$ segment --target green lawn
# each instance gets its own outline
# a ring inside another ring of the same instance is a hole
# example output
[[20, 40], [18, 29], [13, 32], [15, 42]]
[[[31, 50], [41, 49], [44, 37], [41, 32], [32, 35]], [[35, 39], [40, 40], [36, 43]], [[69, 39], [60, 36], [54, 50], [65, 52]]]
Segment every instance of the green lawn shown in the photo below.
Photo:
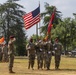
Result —
[[[36, 60], [35, 63], [34, 70], [29, 69], [27, 68], [28, 66], [28, 59], [15, 59], [14, 64], [13, 70], [17, 73], [13, 74], [12, 75], [76, 75], [76, 58], [62, 57], [61, 60], [60, 66], [60, 70], [55, 70], [54, 67], [54, 57], [52, 58], [51, 67], [50, 65], [51, 70], [48, 71], [44, 69], [42, 70], [38, 70], [37, 67]], [[0, 62], [0, 75], [11, 75], [11, 74], [8, 73], [8, 63], [4, 63]]]

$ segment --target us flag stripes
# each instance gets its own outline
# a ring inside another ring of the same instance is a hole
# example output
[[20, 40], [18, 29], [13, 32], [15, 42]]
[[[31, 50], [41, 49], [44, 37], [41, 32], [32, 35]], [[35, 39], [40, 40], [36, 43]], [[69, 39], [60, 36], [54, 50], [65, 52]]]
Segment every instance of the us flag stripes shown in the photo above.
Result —
[[24, 21], [24, 25], [25, 29], [29, 29], [30, 28], [34, 25], [38, 23], [40, 20], [40, 6], [38, 7], [33, 11], [28, 13], [23, 16]]

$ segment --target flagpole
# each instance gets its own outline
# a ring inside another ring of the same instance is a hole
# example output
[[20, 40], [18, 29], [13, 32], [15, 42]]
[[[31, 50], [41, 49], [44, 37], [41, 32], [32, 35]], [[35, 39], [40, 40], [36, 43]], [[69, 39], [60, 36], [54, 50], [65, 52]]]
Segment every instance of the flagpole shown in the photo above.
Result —
[[39, 35], [41, 36], [40, 30], [40, 26], [41, 26], [39, 21]]
[[[24, 21], [25, 28], [26, 30], [30, 28], [34, 25], [36, 25], [36, 35], [38, 40], [38, 24], [36, 24], [40, 22], [40, 7], [39, 5], [36, 9], [22, 16]], [[31, 14], [33, 15], [30, 15]], [[29, 18], [30, 17], [32, 18]]]
[[[38, 41], [38, 22], [36, 25], [36, 37]], [[39, 2], [39, 8], [40, 6], [40, 0]], [[39, 23], [39, 28], [40, 26], [40, 21]]]
[[[40, 29], [39, 30], [39, 36], [41, 36]], [[40, 27], [40, 21], [38, 25], [39, 25], [39, 29]], [[40, 0], [39, 2], [39, 8], [40, 6]]]
[[38, 24], [36, 24], [36, 37], [38, 40]]
[[55, 15], [56, 7], [55, 9], [54, 7], [53, 12], [50, 19], [48, 26], [48, 29], [47, 34], [45, 38], [46, 41], [49, 37], [51, 39], [52, 36], [50, 31], [51, 31], [52, 28]]

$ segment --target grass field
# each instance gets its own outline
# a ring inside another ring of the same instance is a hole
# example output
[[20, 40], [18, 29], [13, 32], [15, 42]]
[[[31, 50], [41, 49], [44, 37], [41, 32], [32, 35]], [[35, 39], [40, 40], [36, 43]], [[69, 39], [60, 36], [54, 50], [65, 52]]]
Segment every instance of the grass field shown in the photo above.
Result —
[[[28, 59], [15, 59], [14, 64], [13, 70], [17, 73], [13, 74], [12, 75], [76, 75], [76, 58], [62, 57], [61, 60], [60, 66], [60, 70], [55, 70], [54, 65], [54, 58], [53, 56], [50, 68], [51, 70], [48, 71], [43, 69], [44, 70], [39, 70], [38, 71], [36, 62], [35, 60], [35, 65], [34, 70], [29, 69], [27, 68], [28, 64]], [[8, 73], [8, 63], [4, 63], [0, 62], [0, 75], [11, 75], [11, 74]]]

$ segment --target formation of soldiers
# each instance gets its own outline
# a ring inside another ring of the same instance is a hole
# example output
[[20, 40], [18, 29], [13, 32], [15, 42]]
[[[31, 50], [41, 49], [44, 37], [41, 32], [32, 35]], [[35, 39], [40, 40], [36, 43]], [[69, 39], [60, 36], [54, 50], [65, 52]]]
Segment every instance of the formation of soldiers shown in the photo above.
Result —
[[30, 69], [30, 66], [33, 70], [34, 68], [35, 57], [37, 56], [37, 68], [39, 69], [43, 69], [44, 68], [48, 70], [50, 70], [50, 66], [52, 57], [52, 53], [54, 50], [55, 64], [55, 69], [59, 69], [59, 67], [61, 56], [62, 45], [60, 44], [58, 38], [57, 40], [57, 37], [55, 41], [53, 45], [51, 41], [52, 40], [47, 40], [47, 41], [43, 39], [44, 40], [39, 40], [35, 43], [33, 43], [33, 39], [31, 38], [29, 41], [28, 46], [27, 44], [26, 48], [28, 52], [29, 62], [28, 61], [29, 65], [28, 63], [28, 69]]
[[[32, 37], [29, 41], [29, 42], [26, 47], [28, 54], [29, 59], [28, 64], [28, 69], [32, 68], [32, 71], [34, 69], [35, 59], [37, 56], [37, 68], [40, 69], [44, 69], [42, 68], [49, 70], [50, 70], [50, 66], [52, 57], [52, 53], [54, 50], [55, 64], [55, 68], [56, 70], [59, 69], [60, 62], [61, 58], [61, 55], [62, 45], [60, 44], [58, 39], [55, 39], [55, 41], [53, 45], [51, 41], [52, 40], [47, 40], [47, 41], [43, 39], [44, 40], [38, 40], [38, 41], [34, 43]], [[10, 36], [10, 39], [8, 43], [8, 46], [5, 44], [0, 45], [0, 61], [7, 62], [9, 59], [9, 63], [8, 70], [9, 68], [9, 73], [16, 73], [12, 71], [14, 70], [11, 69], [13, 69], [14, 59], [14, 44], [15, 40], [16, 40], [14, 36]]]

